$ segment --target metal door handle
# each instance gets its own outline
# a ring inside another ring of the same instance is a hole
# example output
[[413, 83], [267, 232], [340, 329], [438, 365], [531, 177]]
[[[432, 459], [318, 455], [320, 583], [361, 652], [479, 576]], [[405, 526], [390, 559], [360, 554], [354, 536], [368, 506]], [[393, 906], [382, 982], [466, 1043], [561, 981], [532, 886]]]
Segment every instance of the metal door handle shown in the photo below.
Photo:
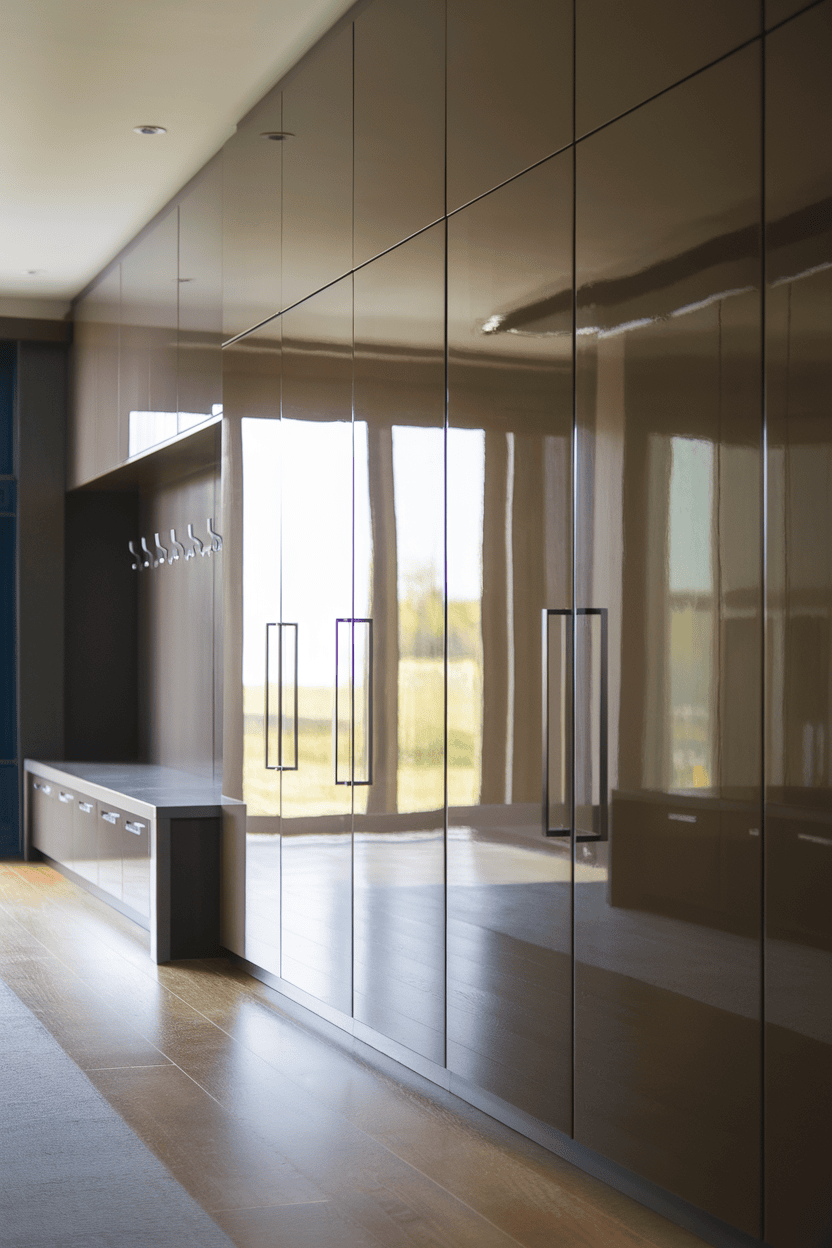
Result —
[[139, 835], [144, 831], [146, 826], [142, 823], [129, 821], [125, 823], [125, 827], [128, 832]]
[[87, 813], [91, 813], [93, 809], [93, 804], [86, 802], [79, 802], [79, 808], [82, 812]]
[[[546, 837], [569, 836], [575, 831], [577, 841], [607, 840], [609, 825], [608, 769], [608, 610], [604, 608], [577, 608], [574, 612], [569, 609], [543, 609], [543, 830]], [[578, 617], [597, 617], [600, 623], [599, 688], [598, 729], [599, 733], [598, 778], [599, 800], [596, 819], [592, 800], [593, 824], [592, 832], [576, 827], [575, 766], [574, 732], [575, 728], [575, 652]], [[556, 729], [552, 722], [552, 671], [557, 666], [561, 672], [560, 722]], [[551, 639], [551, 622], [554, 618], [561, 621], [560, 654], [558, 663], [553, 662]], [[561, 781], [557, 786], [552, 783], [553, 763], [557, 765]]]
[[103, 811], [102, 816], [103, 820], [111, 824], [116, 824], [120, 817], [118, 813], [110, 811]]
[[600, 624], [599, 667], [598, 750], [598, 804], [596, 808], [589, 793], [589, 805], [592, 814], [591, 829], [575, 827], [577, 842], [608, 840], [609, 824], [608, 768], [608, 610], [604, 608], [577, 608], [577, 617], [598, 617]]
[[[574, 752], [573, 687], [574, 614], [570, 609], [544, 609], [542, 613], [543, 693], [543, 781], [542, 814], [544, 835], [548, 837], [570, 836], [574, 820], [573, 793]], [[552, 681], [555, 668], [560, 672], [558, 707], [560, 714], [556, 725], [551, 714], [553, 696]], [[552, 650], [551, 625], [556, 621], [560, 623], [559, 652], [556, 662]], [[557, 769], [559, 784], [552, 783]]]
[[[359, 787], [373, 785], [373, 622], [372, 618], [344, 617], [336, 620], [335, 663], [335, 700], [333, 734], [333, 747], [335, 770], [335, 785]], [[355, 742], [356, 738], [355, 691], [355, 626], [366, 626], [368, 642], [367, 657], [367, 693], [365, 705], [365, 723], [366, 779], [356, 779]], [[349, 644], [350, 733], [350, 778], [339, 779], [338, 768], [339, 678], [339, 642], [341, 625], [349, 625]]]
[[74, 799], [72, 794], [63, 791], [59, 791], [59, 801], [63, 803], [71, 803]]
[[[299, 708], [298, 703], [298, 644], [299, 634], [297, 622], [266, 623], [264, 714], [265, 769], [280, 771], [298, 771]], [[293, 735], [294, 739], [293, 762], [288, 763], [284, 761], [283, 741], [283, 718], [284, 714], [283, 677], [283, 629], [294, 629]], [[270, 711], [270, 630], [278, 627], [278, 711], [277, 762], [273, 764], [269, 762]]]

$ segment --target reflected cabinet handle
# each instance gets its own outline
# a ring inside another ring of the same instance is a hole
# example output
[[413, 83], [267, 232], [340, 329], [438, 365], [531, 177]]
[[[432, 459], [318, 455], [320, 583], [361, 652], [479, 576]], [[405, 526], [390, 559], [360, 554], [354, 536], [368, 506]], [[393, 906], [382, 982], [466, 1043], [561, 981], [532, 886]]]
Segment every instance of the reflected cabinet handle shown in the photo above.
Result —
[[[543, 686], [543, 791], [542, 814], [544, 835], [548, 837], [571, 836], [574, 830], [576, 841], [600, 841], [608, 839], [609, 823], [608, 771], [608, 610], [604, 608], [579, 608], [574, 612], [569, 609], [544, 609], [542, 614]], [[587, 777], [591, 792], [581, 795], [587, 802], [581, 803], [575, 795], [575, 698], [582, 709], [586, 706], [588, 722], [592, 722], [591, 699], [593, 682], [589, 671], [576, 674], [576, 652], [582, 659], [585, 653], [591, 658], [591, 648], [583, 649], [577, 636], [580, 621], [597, 619], [600, 626], [598, 649], [598, 703], [597, 724], [598, 738], [597, 769], [598, 805], [592, 801], [592, 777]], [[576, 807], [586, 805], [592, 812], [592, 829], [577, 826]]]
[[572, 784], [574, 767], [573, 746], [572, 686], [574, 631], [574, 616], [570, 609], [544, 609], [542, 613], [543, 763], [542, 823], [544, 835], [548, 837], [571, 836], [573, 817]]
[[[299, 710], [298, 699], [298, 643], [299, 635], [297, 622], [266, 623], [264, 714], [265, 769], [279, 771], [298, 771]], [[287, 628], [294, 630], [293, 685], [293, 750], [289, 753], [292, 761], [286, 762], [284, 752], [284, 632]], [[273, 627], [278, 629], [278, 702], [277, 759], [276, 763], [270, 762], [270, 752], [269, 748], [271, 728], [270, 701], [270, 660], [270, 631]]]
[[[345, 617], [336, 619], [335, 654], [335, 698], [333, 728], [334, 781], [336, 785], [359, 787], [373, 785], [373, 675], [374, 667], [373, 644], [373, 623], [372, 618]], [[349, 659], [348, 663], [350, 700], [349, 729], [349, 778], [339, 778], [339, 716], [340, 642], [343, 625], [348, 629], [349, 641]], [[364, 732], [363, 737], [365, 778], [361, 779], [356, 776], [356, 718], [355, 695], [356, 688], [355, 671], [355, 635], [357, 626], [365, 628], [367, 640], [366, 661], [367, 684], [362, 684], [365, 694], [363, 713]]]

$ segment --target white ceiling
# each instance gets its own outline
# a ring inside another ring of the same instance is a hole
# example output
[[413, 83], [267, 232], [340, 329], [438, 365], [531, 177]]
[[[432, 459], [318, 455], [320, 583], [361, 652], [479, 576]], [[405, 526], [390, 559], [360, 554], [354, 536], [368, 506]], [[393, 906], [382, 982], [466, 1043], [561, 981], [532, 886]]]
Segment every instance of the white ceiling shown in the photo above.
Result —
[[[71, 299], [221, 146], [240, 119], [350, 5], [353, 0], [133, 0], [0, 0], [0, 109], [5, 120], [0, 137], [0, 315], [63, 315]], [[163, 125], [168, 134], [150, 139], [132, 133], [137, 124]]]

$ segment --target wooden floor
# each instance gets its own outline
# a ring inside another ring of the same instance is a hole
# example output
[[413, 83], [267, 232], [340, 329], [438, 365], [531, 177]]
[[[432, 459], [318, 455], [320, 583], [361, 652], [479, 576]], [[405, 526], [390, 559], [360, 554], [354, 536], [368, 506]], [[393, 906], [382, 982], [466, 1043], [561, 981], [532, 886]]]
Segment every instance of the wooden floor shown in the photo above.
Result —
[[387, 1059], [361, 1061], [282, 1013], [280, 996], [221, 959], [156, 966], [149, 960], [147, 934], [43, 864], [0, 863], [0, 974], [114, 1107], [239, 1248], [374, 1248], [378, 1246], [464, 1248], [693, 1248], [703, 1242], [456, 1099], [403, 1073], [403, 1083], [392, 1079]]

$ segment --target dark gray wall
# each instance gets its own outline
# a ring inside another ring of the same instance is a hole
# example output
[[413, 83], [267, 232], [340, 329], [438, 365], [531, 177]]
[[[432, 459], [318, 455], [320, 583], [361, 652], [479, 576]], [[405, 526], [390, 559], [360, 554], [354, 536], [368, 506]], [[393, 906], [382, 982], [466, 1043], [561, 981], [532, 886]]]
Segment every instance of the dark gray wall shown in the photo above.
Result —
[[18, 344], [17, 408], [18, 420], [19, 543], [19, 744], [20, 757], [60, 758], [64, 748], [64, 611], [63, 606], [65, 449], [67, 346], [63, 343], [29, 341]]

